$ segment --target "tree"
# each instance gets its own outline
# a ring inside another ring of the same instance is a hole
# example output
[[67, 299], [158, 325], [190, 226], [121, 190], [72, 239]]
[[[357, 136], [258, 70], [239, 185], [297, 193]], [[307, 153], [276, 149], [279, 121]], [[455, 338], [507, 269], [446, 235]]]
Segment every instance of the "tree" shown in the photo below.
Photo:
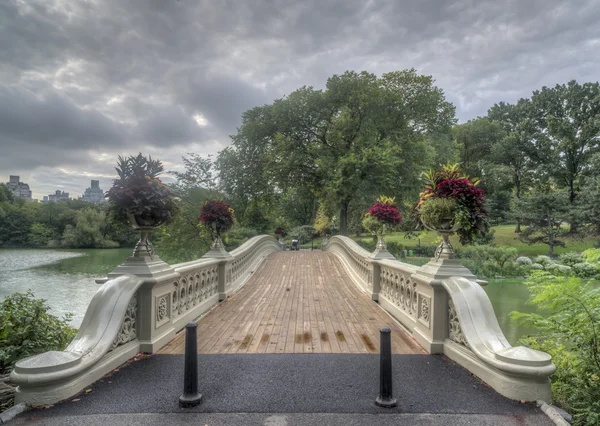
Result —
[[9, 203], [13, 203], [14, 201], [14, 197], [12, 193], [5, 184], [1, 183], [0, 184], [0, 203], [5, 202]]
[[169, 173], [175, 176], [177, 180], [177, 182], [174, 187], [180, 191], [194, 187], [201, 187], [209, 189], [216, 189], [216, 182], [214, 174], [213, 176], [214, 166], [213, 160], [210, 155], [206, 158], [201, 157], [199, 154], [193, 153], [187, 153], [188, 157], [181, 157], [185, 168], [185, 172], [170, 171]]
[[483, 185], [492, 150], [495, 145], [505, 136], [502, 126], [486, 117], [478, 117], [478, 118], [459, 125], [455, 126], [453, 130], [454, 137], [459, 147], [461, 167], [468, 176], [473, 176], [480, 177]]
[[[538, 127], [539, 149], [550, 153], [548, 165], [550, 173], [555, 177], [558, 184], [563, 185], [567, 188], [570, 206], [574, 206], [578, 191], [578, 179], [590, 171], [590, 161], [593, 155], [600, 151], [600, 83], [585, 83], [581, 85], [574, 80], [565, 85], [557, 85], [553, 88], [544, 87], [539, 91], [535, 91], [532, 97], [532, 103]], [[571, 232], [576, 232], [576, 218], [570, 218]]]
[[115, 247], [119, 244], [107, 239], [103, 237], [103, 224], [105, 220], [105, 214], [92, 208], [87, 208], [76, 212], [75, 226], [67, 225], [64, 231], [61, 245], [65, 247], [86, 248], [100, 248]]
[[[533, 144], [535, 128], [529, 115], [531, 106], [530, 100], [521, 99], [514, 105], [501, 102], [488, 109], [488, 118], [502, 127], [504, 134], [502, 138], [494, 144], [490, 152], [492, 161], [496, 164], [503, 166], [511, 178], [516, 198], [520, 200], [523, 189], [530, 185], [535, 172], [536, 160], [540, 161], [539, 155]], [[521, 232], [521, 222], [517, 221], [515, 233]]]
[[397, 196], [417, 195], [415, 182], [422, 171], [431, 165], [435, 155], [429, 143], [433, 140], [440, 144], [450, 141], [445, 137], [454, 121], [454, 107], [446, 101], [441, 90], [433, 85], [431, 76], [419, 76], [414, 69], [385, 74], [380, 78], [366, 72], [357, 73], [350, 71], [329, 78], [324, 91], [303, 87], [270, 105], [253, 108], [243, 114], [241, 127], [233, 138], [233, 147], [221, 152], [217, 161], [223, 190], [235, 198], [249, 200], [260, 198], [269, 202], [291, 188], [307, 188], [318, 198], [320, 203], [335, 207], [340, 213], [340, 232], [347, 233], [350, 204], [365, 187], [376, 188], [379, 193], [390, 193]]
[[515, 200], [515, 204], [513, 214], [517, 220], [528, 226], [519, 236], [520, 240], [528, 244], [543, 243], [549, 246], [548, 256], [551, 257], [556, 246], [564, 247], [565, 243], [560, 238], [567, 234], [567, 230], [561, 227], [562, 223], [568, 219], [570, 214], [570, 207], [567, 193], [562, 190], [556, 190], [549, 188], [540, 188], [529, 195]]

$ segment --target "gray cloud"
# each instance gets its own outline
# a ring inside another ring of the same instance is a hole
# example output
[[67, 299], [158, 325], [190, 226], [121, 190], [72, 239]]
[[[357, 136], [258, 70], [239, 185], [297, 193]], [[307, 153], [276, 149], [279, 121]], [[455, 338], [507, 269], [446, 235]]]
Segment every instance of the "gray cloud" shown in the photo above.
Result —
[[116, 154], [150, 153], [166, 161], [169, 170], [177, 167], [186, 152], [214, 153], [228, 144], [244, 110], [269, 102], [305, 84], [322, 88], [330, 75], [350, 69], [380, 73], [414, 67], [422, 74], [431, 74], [456, 107], [461, 122], [482, 114], [497, 101], [516, 101], [539, 87], [573, 80], [597, 82], [600, 57], [600, 5], [595, 0], [545, 1], [396, 0], [381, 1], [315, 0], [300, 2], [288, 0], [256, 0], [251, 2], [196, 0], [109, 0], [97, 3], [80, 0], [11, 0], [0, 3], [0, 144], [0, 176], [17, 173], [29, 178], [34, 191], [41, 195], [51, 192], [63, 182], [64, 187], [85, 189], [89, 175], [110, 176]]

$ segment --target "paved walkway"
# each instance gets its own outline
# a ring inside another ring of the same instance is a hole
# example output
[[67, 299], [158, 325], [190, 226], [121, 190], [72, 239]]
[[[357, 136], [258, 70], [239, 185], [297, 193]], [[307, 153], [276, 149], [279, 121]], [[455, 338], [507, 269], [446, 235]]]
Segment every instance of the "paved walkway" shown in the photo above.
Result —
[[398, 400], [398, 408], [384, 409], [373, 404], [379, 389], [379, 356], [372, 354], [257, 354], [230, 355], [199, 355], [199, 390], [203, 395], [202, 404], [190, 409], [178, 408], [178, 400], [183, 388], [183, 355], [157, 355], [131, 363], [91, 386], [89, 391], [47, 409], [38, 409], [27, 412], [15, 419], [14, 425], [34, 424], [39, 425], [178, 425], [182, 424], [217, 425], [265, 425], [270, 426], [299, 425], [387, 425], [396, 424], [421, 425], [553, 425], [551, 421], [535, 406], [508, 400], [477, 380], [465, 370], [442, 356], [432, 355], [393, 355], [394, 395]]
[[[422, 348], [384, 311], [353, 283], [336, 256], [331, 253], [300, 251], [272, 253], [262, 264], [242, 289], [220, 304], [198, 322], [198, 349], [200, 353], [379, 353], [380, 329], [386, 325], [392, 329], [392, 352], [398, 354], [425, 354]], [[165, 354], [184, 354], [184, 332], [159, 352]]]

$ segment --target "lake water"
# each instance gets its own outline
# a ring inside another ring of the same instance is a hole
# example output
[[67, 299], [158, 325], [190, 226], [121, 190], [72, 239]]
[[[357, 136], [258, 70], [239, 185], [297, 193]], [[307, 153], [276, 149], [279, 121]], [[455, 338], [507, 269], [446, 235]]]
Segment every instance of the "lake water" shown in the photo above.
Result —
[[82, 321], [89, 302], [98, 289], [100, 285], [95, 283], [95, 278], [103, 277], [112, 270], [131, 254], [132, 249], [83, 249], [61, 250], [11, 249], [0, 249], [0, 300], [15, 292], [24, 292], [30, 288], [36, 297], [45, 299], [50, 307], [53, 314], [61, 316], [69, 312], [74, 314], [71, 325], [78, 328]]
[[[132, 249], [82, 249], [66, 250], [0, 249], [0, 300], [15, 292], [24, 292], [28, 289], [32, 290], [36, 297], [46, 299], [52, 313], [61, 316], [68, 312], [74, 313], [72, 325], [79, 328], [89, 302], [100, 286], [93, 280], [105, 276], [131, 254]], [[529, 333], [533, 330], [511, 324], [508, 316], [511, 311], [532, 312], [533, 308], [525, 304], [529, 294], [528, 289], [518, 280], [491, 280], [485, 289], [493, 304], [499, 323], [509, 342], [514, 345], [522, 335]]]

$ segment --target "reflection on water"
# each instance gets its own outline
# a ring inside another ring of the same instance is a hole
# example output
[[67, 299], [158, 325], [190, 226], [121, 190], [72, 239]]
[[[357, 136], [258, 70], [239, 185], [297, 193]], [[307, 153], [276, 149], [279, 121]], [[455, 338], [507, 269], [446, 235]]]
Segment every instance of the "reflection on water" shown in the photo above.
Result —
[[530, 294], [528, 288], [523, 284], [523, 280], [506, 279], [502, 280], [489, 280], [489, 284], [484, 288], [490, 299], [494, 308], [499, 324], [507, 339], [511, 345], [517, 345], [520, 338], [527, 335], [534, 333], [535, 329], [514, 324], [510, 321], [509, 316], [510, 312], [515, 311], [526, 313], [532, 313], [536, 311], [535, 307], [526, 304]]
[[18, 249], [1, 249], [0, 254], [0, 300], [15, 292], [24, 292], [28, 289], [32, 290], [36, 298], [46, 299], [53, 315], [61, 316], [69, 312], [74, 314], [71, 325], [79, 328], [89, 302], [100, 286], [94, 280], [105, 275], [112, 270], [119, 264], [131, 253], [131, 249], [123, 249], [103, 250], [99, 249], [71, 250], [40, 250]]

